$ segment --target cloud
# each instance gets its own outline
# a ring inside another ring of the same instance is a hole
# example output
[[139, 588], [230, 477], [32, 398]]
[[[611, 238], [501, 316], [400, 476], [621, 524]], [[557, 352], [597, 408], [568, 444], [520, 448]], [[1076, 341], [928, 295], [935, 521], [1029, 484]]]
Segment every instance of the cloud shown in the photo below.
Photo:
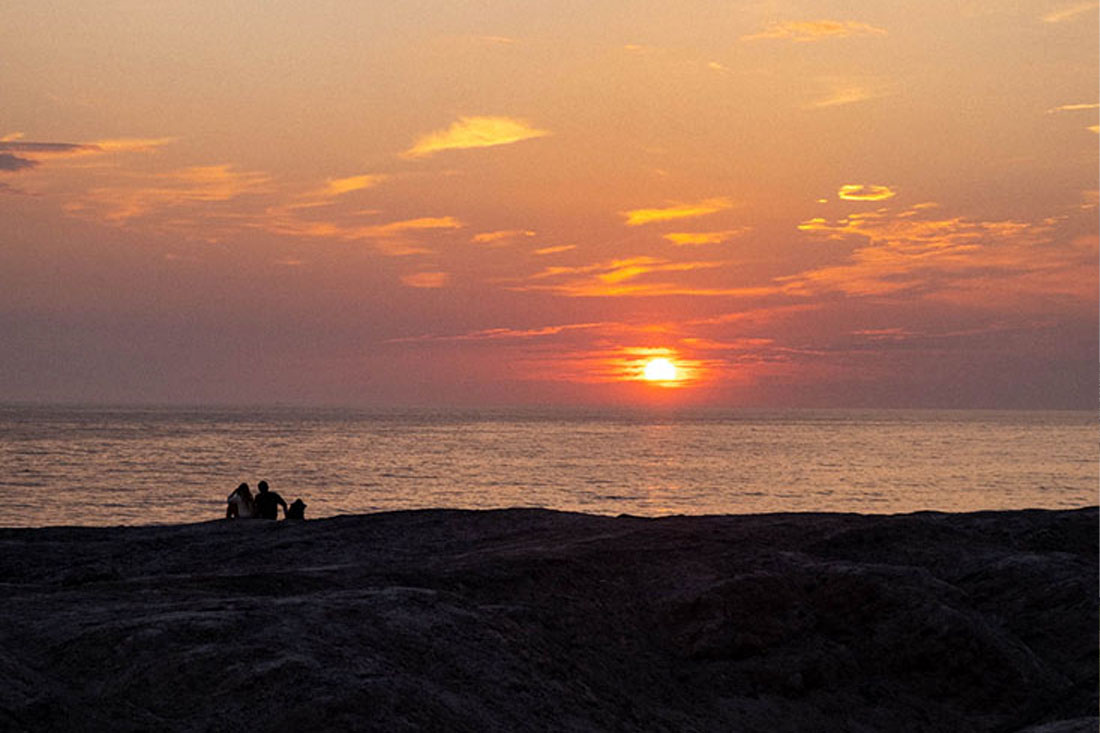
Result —
[[67, 155], [100, 152], [98, 146], [81, 143], [59, 143], [12, 140], [0, 141], [0, 152], [48, 156], [53, 155]]
[[379, 174], [363, 174], [354, 176], [327, 180], [325, 187], [315, 193], [319, 195], [332, 197], [342, 195], [347, 193], [372, 187], [386, 180], [387, 176]]
[[678, 246], [685, 246], [715, 244], [719, 244], [749, 231], [749, 227], [743, 227], [736, 229], [707, 232], [682, 232], [668, 233], [661, 236], [667, 240]]
[[383, 225], [368, 227], [363, 230], [368, 236], [379, 237], [386, 237], [411, 231], [438, 229], [453, 229], [462, 227], [464, 223], [451, 216], [442, 217], [422, 217], [392, 222]]
[[448, 284], [450, 277], [449, 273], [443, 272], [421, 272], [407, 275], [401, 277], [401, 282], [407, 286], [415, 288], [428, 289], [436, 289], [441, 288]]
[[475, 243], [488, 244], [504, 242], [522, 237], [535, 237], [537, 232], [529, 230], [498, 230], [496, 231], [478, 233], [470, 240]]
[[663, 208], [654, 208], [638, 209], [620, 212], [626, 219], [625, 223], [629, 226], [637, 226], [657, 222], [674, 220], [701, 216], [732, 208], [734, 204], [727, 198], [720, 197], [707, 199], [695, 204], [679, 204]]
[[102, 140], [89, 143], [70, 143], [22, 141], [23, 133], [9, 133], [0, 138], [0, 171], [15, 172], [36, 167], [45, 160], [70, 158], [121, 152], [148, 152], [175, 140], [175, 138], [145, 139], [130, 138]]
[[812, 42], [834, 38], [880, 36], [888, 35], [886, 30], [866, 23], [856, 21], [814, 20], [812, 21], [789, 21], [770, 24], [763, 30], [755, 34], [741, 36], [742, 41], [769, 40], [788, 40], [796, 42]]
[[1078, 104], [1065, 104], [1047, 110], [1047, 114], [1068, 111], [1075, 111], [1094, 110], [1100, 108], [1100, 104], [1096, 103], [1082, 103]]
[[538, 249], [533, 251], [534, 255], [544, 256], [569, 251], [576, 249], [576, 245], [559, 245]]
[[[886, 296], [905, 293], [907, 297], [932, 295], [958, 299], [970, 296], [989, 307], [997, 287], [1006, 297], [1017, 298], [1024, 291], [1078, 298], [1093, 297], [1094, 263], [1089, 263], [1096, 246], [1087, 242], [1063, 241], [1057, 244], [1053, 234], [1058, 220], [1048, 219], [1037, 222], [1011, 220], [979, 221], [962, 218], [923, 218], [895, 216], [882, 210], [863, 216], [853, 215], [834, 224], [816, 218], [798, 228], [833, 238], [859, 237], [866, 243], [852, 251], [848, 262], [816, 268], [774, 280], [786, 294], [805, 297], [836, 293], [852, 296]], [[922, 215], [935, 215], [935, 209], [924, 209]]]
[[7, 152], [0, 152], [0, 171], [15, 172], [37, 166], [38, 162], [34, 160], [23, 158]]
[[177, 137], [167, 137], [163, 138], [130, 138], [108, 139], [95, 141], [85, 146], [88, 153], [131, 152], [150, 152], [177, 141]]
[[73, 157], [118, 152], [149, 152], [172, 142], [178, 138], [160, 138], [154, 139], [132, 138], [107, 139], [86, 143], [65, 143], [21, 141], [22, 133], [6, 135], [4, 140], [0, 140], [0, 152], [7, 152], [44, 158], [59, 157]]
[[16, 172], [37, 167], [43, 159], [53, 157], [67, 157], [78, 154], [98, 152], [98, 149], [85, 144], [71, 143], [21, 142], [22, 133], [12, 133], [4, 136], [0, 143], [0, 171], [11, 172]]
[[137, 177], [128, 185], [93, 188], [82, 197], [66, 206], [66, 210], [75, 214], [92, 213], [107, 221], [120, 222], [148, 215], [164, 209], [186, 204], [228, 201], [244, 194], [269, 190], [270, 177], [265, 173], [234, 170], [231, 165], [192, 166], [174, 171]]
[[316, 238], [343, 241], [373, 241], [378, 251], [386, 256], [401, 256], [430, 253], [432, 251], [415, 243], [409, 236], [425, 231], [457, 229], [465, 225], [453, 216], [433, 217], [421, 217], [378, 224], [362, 224], [325, 220], [303, 219], [296, 210], [285, 207], [272, 207], [262, 216], [253, 218], [249, 225], [278, 235]]
[[863, 85], [844, 82], [832, 82], [833, 90], [826, 97], [803, 105], [807, 109], [820, 109], [846, 105], [869, 100], [881, 95], [877, 92]]
[[814, 217], [797, 225], [797, 229], [804, 231], [823, 231], [830, 232], [834, 231], [834, 226], [829, 223], [827, 219], [820, 217]]
[[1100, 2], [1093, 1], [1080, 3], [1051, 12], [1042, 17], [1043, 22], [1050, 23], [1059, 23], [1073, 18], [1081, 14], [1095, 9], [1100, 7]]
[[410, 148], [401, 154], [404, 158], [417, 158], [432, 155], [441, 151], [489, 147], [508, 144], [549, 135], [548, 131], [534, 128], [523, 120], [504, 117], [476, 116], [461, 118], [446, 129], [428, 134], [420, 139]]
[[571, 297], [584, 297], [730, 294], [728, 290], [719, 291], [668, 282], [654, 282], [647, 276], [672, 272], [683, 273], [718, 268], [727, 265], [728, 261], [699, 261], [677, 262], [645, 256], [603, 261], [589, 265], [548, 267], [518, 283], [506, 286], [508, 290], [544, 292]]
[[436, 335], [432, 334], [410, 337], [403, 337], [386, 341], [390, 343], [443, 342], [466, 341], [523, 341], [557, 336], [569, 332], [613, 328], [622, 328], [623, 324], [611, 322], [590, 322], [555, 325], [524, 329], [518, 329], [501, 327], [485, 329], [454, 335]]
[[838, 197], [844, 200], [853, 201], [879, 201], [891, 198], [895, 196], [896, 192], [888, 186], [880, 185], [858, 184], [843, 184], [838, 191]]

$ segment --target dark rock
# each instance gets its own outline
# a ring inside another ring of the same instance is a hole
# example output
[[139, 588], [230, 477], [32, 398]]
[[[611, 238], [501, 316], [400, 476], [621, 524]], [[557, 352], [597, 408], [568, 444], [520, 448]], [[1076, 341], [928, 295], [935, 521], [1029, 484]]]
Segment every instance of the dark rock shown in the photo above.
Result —
[[884, 731], [985, 731], [1063, 733], [1097, 729], [1097, 509], [1080, 510], [886, 516], [776, 515], [647, 519], [599, 517], [534, 510], [408, 512], [294, 522], [218, 522], [172, 527], [0, 530], [0, 730], [207, 730]]

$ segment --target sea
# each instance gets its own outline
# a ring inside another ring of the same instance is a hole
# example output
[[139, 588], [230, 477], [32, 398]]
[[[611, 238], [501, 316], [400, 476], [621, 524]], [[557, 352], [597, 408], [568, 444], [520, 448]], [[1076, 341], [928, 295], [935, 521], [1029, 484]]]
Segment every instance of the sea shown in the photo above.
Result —
[[224, 517], [226, 497], [239, 483], [265, 481], [289, 502], [300, 497], [307, 505], [306, 518], [410, 509], [533, 507], [599, 514], [648, 516], [788, 512], [906, 513], [927, 510], [953, 512], [1030, 508], [1071, 508], [1098, 504], [1100, 461], [1097, 415], [1087, 411], [784, 410], [701, 409], [686, 411], [611, 409], [416, 409], [107, 407], [0, 405], [0, 526], [192, 524]]

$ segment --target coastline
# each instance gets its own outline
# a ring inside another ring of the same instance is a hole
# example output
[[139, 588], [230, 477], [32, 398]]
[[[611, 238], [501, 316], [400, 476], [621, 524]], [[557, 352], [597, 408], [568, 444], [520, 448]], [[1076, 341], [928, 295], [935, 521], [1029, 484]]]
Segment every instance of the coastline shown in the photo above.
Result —
[[1016, 731], [1061, 722], [1065, 730], [1095, 730], [1097, 705], [1097, 507], [1089, 508], [886, 515], [818, 514], [610, 517], [534, 509], [401, 511], [284, 523], [215, 521], [180, 525], [0, 529], [0, 578], [6, 601], [0, 616], [0, 727], [7, 729], [131, 730], [299, 729], [308, 725], [335, 730], [776, 730]]

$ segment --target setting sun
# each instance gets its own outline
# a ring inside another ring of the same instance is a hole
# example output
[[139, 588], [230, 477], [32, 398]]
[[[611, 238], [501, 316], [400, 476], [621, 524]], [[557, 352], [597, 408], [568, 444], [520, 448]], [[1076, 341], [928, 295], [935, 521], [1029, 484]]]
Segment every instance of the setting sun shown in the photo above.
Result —
[[644, 379], [648, 381], [673, 381], [677, 379], [677, 371], [676, 367], [669, 359], [663, 358], [656, 358], [647, 362], [643, 372]]

